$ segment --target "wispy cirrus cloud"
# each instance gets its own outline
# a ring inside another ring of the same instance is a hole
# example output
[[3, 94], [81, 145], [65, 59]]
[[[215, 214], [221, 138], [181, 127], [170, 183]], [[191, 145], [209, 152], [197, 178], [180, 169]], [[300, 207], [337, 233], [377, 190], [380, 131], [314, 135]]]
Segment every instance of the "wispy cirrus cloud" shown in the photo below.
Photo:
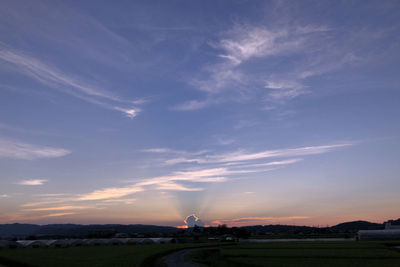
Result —
[[[1, 43], [0, 44], [0, 60], [4, 61], [11, 64], [21, 73], [49, 87], [81, 99], [85, 101], [105, 108], [122, 112], [129, 118], [133, 118], [140, 112], [140, 108], [133, 108], [132, 105], [135, 101], [131, 101], [125, 100], [94, 84], [83, 80], [80, 78], [64, 72], [55, 67], [45, 63], [34, 57], [17, 50], [9, 48]], [[122, 107], [118, 106], [121, 104], [129, 105], [129, 108]]]
[[[136, 193], [152, 190], [173, 191], [200, 191], [205, 189], [203, 187], [193, 186], [188, 186], [187, 183], [216, 183], [229, 181], [231, 177], [239, 175], [255, 173], [260, 173], [273, 170], [262, 167], [278, 167], [299, 162], [304, 159], [290, 157], [311, 155], [326, 153], [336, 149], [352, 145], [349, 143], [343, 143], [339, 144], [326, 145], [270, 150], [265, 150], [260, 152], [250, 153], [243, 150], [229, 153], [217, 154], [209, 154], [209, 151], [190, 152], [170, 149], [166, 148], [151, 148], [140, 151], [147, 153], [165, 154], [169, 157], [172, 154], [176, 154], [185, 155], [190, 158], [184, 160], [202, 164], [216, 164], [223, 167], [207, 168], [198, 168], [173, 172], [169, 175], [153, 177], [151, 178], [132, 181], [130, 185], [118, 187], [110, 187], [96, 190], [76, 196], [63, 196], [52, 198], [46, 201], [35, 203], [28, 203], [23, 207], [27, 208], [55, 203], [66, 202], [96, 201], [98, 203], [124, 202], [126, 197]], [[279, 157], [289, 157], [288, 159], [260, 163], [259, 160]], [[64, 205], [61, 208], [68, 208], [74, 205]], [[42, 208], [32, 208], [31, 210], [39, 211]]]
[[[104, 90], [85, 83], [76, 78], [72, 77], [49, 65], [45, 64], [39, 60], [20, 51], [8, 49], [3, 45], [0, 50], [0, 59], [16, 66], [18, 70], [36, 80], [48, 85], [55, 86], [58, 88], [61, 86], [69, 86], [73, 88], [78, 92], [86, 94], [86, 95], [95, 96], [112, 100], [119, 101], [119, 98]], [[64, 92], [68, 92], [68, 89], [64, 88]]]
[[[221, 101], [216, 101], [215, 94], [220, 94], [226, 91], [230, 92], [239, 91], [242, 96], [249, 93], [249, 87], [262, 87], [262, 83], [264, 74], [255, 76], [244, 68], [240, 67], [245, 63], [257, 58], [265, 58], [295, 52], [303, 48], [303, 44], [308, 40], [304, 35], [306, 31], [297, 31], [287, 27], [273, 30], [263, 27], [256, 27], [248, 25], [235, 25], [232, 29], [226, 32], [224, 37], [212, 46], [220, 52], [217, 56], [221, 61], [212, 65], [208, 65], [204, 70], [205, 74], [204, 77], [192, 79], [190, 82], [193, 86], [212, 95], [205, 101], [191, 100], [175, 107], [179, 110], [191, 110], [200, 109]], [[300, 91], [303, 87], [298, 87], [296, 91]]]
[[62, 157], [67, 155], [71, 153], [71, 151], [62, 148], [58, 148], [45, 146], [40, 146], [7, 139], [0, 138], [0, 157], [6, 158], [30, 160], [44, 158], [53, 158]]
[[69, 196], [69, 194], [61, 193], [47, 193], [43, 194], [35, 194], [35, 196], [43, 197], [47, 198], [58, 197], [64, 197]]
[[125, 198], [121, 199], [109, 199], [103, 200], [101, 204], [115, 204], [113, 203], [122, 204], [128, 204], [126, 205], [133, 204], [136, 200], [136, 198]]
[[21, 185], [25, 185], [32, 186], [42, 185], [48, 181], [49, 180], [41, 179], [29, 179], [27, 180], [23, 180], [18, 182], [17, 184]]
[[196, 158], [178, 157], [180, 158], [174, 158], [165, 160], [164, 164], [167, 165], [172, 165], [182, 163], [196, 163], [200, 160]]
[[[224, 153], [218, 154], [206, 154], [202, 157], [196, 156], [188, 157], [170, 158], [165, 160], [166, 163], [171, 164], [185, 163], [188, 162], [203, 164], [220, 163], [231, 163], [258, 160], [269, 158], [289, 157], [293, 157], [311, 155], [321, 154], [326, 153], [339, 148], [350, 146], [353, 144], [349, 143], [340, 143], [342, 144], [337, 144], [314, 146], [308, 146], [304, 147], [292, 148], [270, 150], [266, 150], [258, 152], [250, 153], [244, 150], [240, 150], [233, 152]], [[281, 165], [289, 164], [294, 163], [301, 160], [297, 159], [292, 159], [284, 161], [264, 163], [264, 166]]]
[[100, 200], [117, 198], [121, 198], [132, 194], [135, 193], [143, 191], [143, 188], [139, 186], [133, 185], [132, 186], [122, 187], [115, 187], [102, 189], [93, 191], [93, 192], [85, 194], [83, 194], [75, 200], [85, 201], [86, 200]]
[[[132, 194], [149, 190], [195, 191], [200, 191], [205, 188], [199, 187], [189, 187], [181, 183], [209, 183], [224, 182], [228, 181], [231, 176], [254, 173], [259, 173], [274, 170], [274, 168], [263, 168], [266, 167], [278, 167], [299, 162], [304, 159], [290, 157], [311, 155], [315, 155], [329, 152], [335, 149], [353, 145], [349, 143], [292, 148], [269, 150], [265, 150], [260, 152], [250, 153], [243, 150], [229, 153], [217, 154], [210, 154], [209, 151], [189, 152], [169, 149], [167, 148], [153, 148], [141, 150], [142, 152], [160, 154], [165, 154], [169, 157], [165, 160], [170, 165], [181, 163], [214, 164], [221, 165], [224, 167], [208, 168], [199, 168], [191, 170], [176, 171], [169, 175], [150, 178], [137, 181], [128, 186], [120, 187], [105, 188], [81, 195], [77, 200], [93, 200], [116, 199], [124, 197]], [[289, 157], [289, 159], [277, 161], [266, 162], [260, 163], [259, 160], [270, 158], [278, 158], [281, 157]], [[176, 154], [185, 155], [178, 158], [170, 159], [170, 154]]]
[[167, 165], [174, 165], [174, 164], [186, 162], [187, 163], [194, 163], [198, 160], [194, 159], [190, 159], [189, 157], [200, 156], [198, 155], [203, 155], [209, 152], [208, 150], [202, 150], [190, 152], [188, 151], [171, 149], [167, 148], [147, 148], [149, 149], [144, 149], [140, 150], [141, 152], [158, 154], [162, 156], [163, 156], [167, 155], [169, 159], [165, 160], [162, 164]]
[[290, 159], [286, 160], [276, 161], [261, 163], [250, 164], [245, 162], [230, 162], [225, 165], [232, 166], [233, 166], [244, 167], [242, 166], [249, 167], [259, 167], [278, 166], [282, 166], [290, 164], [293, 164], [301, 161], [304, 159], [298, 158], [293, 158], [295, 159]]
[[113, 109], [124, 113], [126, 117], [131, 118], [133, 118], [137, 116], [140, 111], [140, 109], [138, 108], [125, 108], [117, 107], [117, 106], [113, 108]]
[[166, 176], [162, 176], [139, 180], [128, 186], [107, 188], [96, 190], [87, 194], [83, 194], [75, 199], [79, 201], [93, 200], [118, 199], [136, 193], [151, 190], [190, 191], [199, 191], [204, 190], [204, 188], [196, 187], [189, 187], [179, 183], [180, 182], [207, 183], [224, 182], [228, 180], [226, 176], [244, 173], [249, 173], [253, 170], [230, 170], [227, 168], [212, 168], [210, 169], [204, 169], [189, 171], [178, 171]]
[[61, 212], [59, 213], [53, 213], [44, 215], [41, 217], [58, 217], [63, 216], [74, 215], [77, 213], [73, 212]]
[[172, 182], [164, 182], [166, 183], [162, 183], [157, 186], [157, 189], [162, 190], [182, 191], [200, 191], [204, 190], [203, 188], [199, 188], [187, 187], [181, 184], [176, 183]]
[[140, 150], [143, 152], [154, 153], [181, 153], [182, 151], [175, 150], [167, 148], [149, 148], [148, 149], [144, 149]]
[[253, 153], [248, 153], [244, 151], [240, 151], [229, 153], [217, 155], [209, 156], [206, 160], [213, 162], [227, 162], [246, 161], [278, 157], [289, 157], [309, 155], [314, 155], [319, 154], [326, 153], [334, 149], [349, 146], [353, 144], [347, 143], [342, 144], [325, 145], [317, 146], [311, 146], [295, 148], [280, 149], [272, 150], [267, 150], [259, 152]]
[[178, 154], [195, 155], [199, 155], [204, 154], [208, 152], [208, 150], [203, 150], [191, 152], [185, 151], [183, 150], [179, 150], [167, 148], [160, 147], [162, 148], [153, 148], [143, 149], [139, 151], [150, 153], [161, 153]]
[[287, 80], [287, 78], [283, 80], [267, 80], [265, 85], [264, 87], [268, 89], [272, 89], [268, 95], [269, 96], [273, 99], [279, 100], [284, 99], [289, 99], [294, 98], [300, 95], [307, 93], [306, 89], [305, 91], [306, 86], [301, 83], [296, 79], [292, 80]]
[[[333, 49], [332, 39], [327, 37], [335, 31], [324, 25], [300, 25], [294, 26], [287, 23], [275, 23], [269, 25], [247, 24], [235, 24], [232, 28], [221, 34], [219, 40], [210, 44], [215, 50], [215, 62], [204, 66], [197, 77], [189, 79], [189, 84], [206, 93], [207, 97], [203, 100], [193, 99], [175, 106], [176, 110], [190, 111], [229, 101], [262, 101], [272, 105], [284, 104], [289, 100], [314, 91], [306, 82], [307, 78], [336, 70], [355, 60], [353, 54], [349, 48], [343, 54], [343, 49], [339, 52]], [[298, 61], [288, 62], [284, 59], [295, 54]], [[256, 71], [262, 67], [265, 71]]]
[[285, 73], [274, 73], [269, 75], [269, 77], [264, 78], [264, 88], [268, 90], [268, 93], [265, 99], [270, 102], [278, 102], [283, 103], [287, 100], [295, 98], [301, 95], [308, 94], [312, 92], [311, 88], [305, 82], [308, 78], [331, 72], [337, 70], [346, 65], [359, 61], [359, 59], [351, 52], [343, 53], [331, 52], [324, 55], [316, 56], [311, 62], [306, 63], [302, 66], [297, 66], [292, 70]]
[[21, 207], [26, 208], [38, 207], [42, 206], [67, 205], [72, 205], [76, 198], [76, 194], [67, 194], [53, 193], [50, 193], [46, 194], [37, 194], [33, 195], [37, 200], [25, 203], [21, 205]]
[[299, 44], [303, 42], [303, 38], [297, 38], [286, 28], [282, 28], [278, 30], [269, 30], [266, 28], [258, 27], [254, 27], [247, 25], [237, 25], [227, 33], [229, 37], [221, 40], [220, 41], [217, 47], [223, 50], [223, 53], [218, 56], [229, 60], [234, 65], [238, 65], [247, 60], [257, 57], [265, 57], [299, 49]]
[[82, 206], [70, 205], [66, 205], [66, 206], [48, 207], [36, 208], [26, 209], [23, 211], [31, 211], [29, 212], [36, 211], [34, 212], [41, 211], [55, 211], [72, 210], [80, 210], [84, 209], [93, 208], [89, 206]]
[[217, 141], [219, 145], [229, 145], [235, 142], [235, 139], [231, 138], [229, 138], [217, 137]]
[[232, 171], [225, 168], [214, 168], [212, 169], [204, 169], [189, 171], [178, 171], [168, 176], [161, 176], [143, 180], [136, 183], [137, 186], [146, 187], [154, 187], [159, 190], [184, 191], [199, 191], [204, 190], [204, 188], [194, 187], [188, 187], [178, 183], [180, 182], [203, 183], [213, 183], [224, 182], [228, 180], [225, 176], [231, 175], [237, 173], [237, 171]]
[[216, 102], [215, 100], [207, 99], [205, 100], [191, 100], [177, 105], [173, 107], [174, 110], [187, 111], [196, 110], [204, 108]]
[[[128, 197], [138, 193], [149, 191], [181, 191], [192, 192], [201, 191], [206, 189], [205, 185], [208, 184], [225, 182], [245, 176], [272, 171], [277, 167], [281, 167], [299, 162], [303, 160], [302, 158], [290, 158], [294, 156], [300, 156], [315, 155], [329, 152], [333, 150], [352, 145], [349, 143], [344, 143], [340, 144], [290, 148], [271, 150], [264, 150], [260, 152], [250, 153], [243, 150], [230, 153], [212, 154], [208, 151], [190, 152], [165, 148], [152, 148], [141, 151], [147, 153], [152, 153], [169, 156], [173, 154], [185, 155], [200, 164], [213, 164], [219, 166], [213, 168], [201, 167], [187, 169], [173, 172], [168, 175], [130, 181], [128, 186], [117, 186], [98, 189], [91, 192], [73, 195], [57, 194], [45, 194], [41, 196], [44, 200], [36, 202], [32, 202], [22, 205], [23, 212], [42, 213], [58, 211], [74, 212], [78, 210], [104, 208], [110, 205], [121, 204], [131, 204], [137, 199]], [[255, 224], [270, 223], [303, 219], [308, 218], [303, 216], [294, 216], [290, 217], [246, 217], [226, 220], [221, 220], [213, 222], [215, 224], [227, 224], [235, 226], [250, 224]], [[267, 162], [260, 162], [260, 160], [268, 158], [276, 158], [279, 157], [288, 157], [288, 159], [278, 160]], [[40, 184], [41, 181], [25, 181], [24, 184]], [[42, 216], [51, 216], [48, 214]], [[57, 212], [56, 214], [65, 212]]]
[[20, 206], [26, 208], [27, 208], [39, 206], [44, 206], [52, 204], [62, 203], [68, 201], [68, 200], [61, 198], [63, 199], [60, 199], [44, 200], [38, 201], [25, 203]]
[[66, 212], [54, 213], [37, 215], [29, 214], [29, 216], [27, 216], [26, 212], [14, 212], [10, 213], [2, 214], [0, 216], [0, 222], [3, 223], [8, 223], [17, 221], [20, 222], [29, 222], [38, 221], [45, 218], [52, 217], [64, 216], [76, 214], [75, 212]]

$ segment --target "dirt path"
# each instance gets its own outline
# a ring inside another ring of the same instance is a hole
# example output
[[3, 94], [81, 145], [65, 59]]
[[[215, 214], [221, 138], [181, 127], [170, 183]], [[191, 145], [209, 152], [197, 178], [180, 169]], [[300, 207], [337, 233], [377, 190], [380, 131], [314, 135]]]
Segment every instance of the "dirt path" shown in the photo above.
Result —
[[212, 250], [218, 253], [212, 256], [219, 256], [219, 252], [221, 248], [220, 246], [209, 247], [191, 248], [181, 250], [170, 254], [162, 258], [161, 261], [163, 265], [161, 266], [178, 267], [197, 267], [201, 266], [188, 260], [185, 260], [185, 257], [190, 253], [194, 251], [205, 250]]
[[193, 251], [205, 249], [210, 249], [208, 248], [194, 248], [190, 249], [184, 249], [170, 254], [166, 256], [162, 259], [162, 261], [166, 266], [173, 267], [198, 267], [199, 265], [193, 263], [185, 260], [185, 256], [189, 253]]

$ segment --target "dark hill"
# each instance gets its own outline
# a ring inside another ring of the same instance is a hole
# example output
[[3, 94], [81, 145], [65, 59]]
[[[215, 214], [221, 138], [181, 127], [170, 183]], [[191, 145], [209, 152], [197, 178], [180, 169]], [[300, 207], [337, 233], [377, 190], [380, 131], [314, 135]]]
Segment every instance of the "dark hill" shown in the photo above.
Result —
[[313, 227], [305, 226], [283, 225], [265, 225], [247, 226], [241, 227], [250, 233], [254, 235], [288, 235], [292, 236], [311, 235], [320, 235], [336, 233], [355, 233], [361, 230], [373, 230], [384, 229], [384, 224], [373, 223], [366, 221], [355, 221], [349, 222], [341, 223], [337, 225], [329, 227]]
[[343, 232], [356, 232], [360, 230], [375, 230], [384, 229], [384, 225], [383, 224], [373, 223], [367, 221], [363, 221], [359, 220], [361, 221], [356, 221], [341, 223], [337, 225], [330, 227], [333, 230]]
[[113, 235], [116, 233], [125, 233], [131, 236], [143, 235], [146, 236], [155, 236], [170, 235], [175, 233], [179, 230], [175, 227], [146, 225], [121, 225], [117, 224], [95, 225], [60, 224], [39, 225], [27, 224], [4, 224], [0, 226], [0, 238], [24, 238], [29, 237], [45, 238], [80, 237], [84, 238], [89, 237], [108, 237]]

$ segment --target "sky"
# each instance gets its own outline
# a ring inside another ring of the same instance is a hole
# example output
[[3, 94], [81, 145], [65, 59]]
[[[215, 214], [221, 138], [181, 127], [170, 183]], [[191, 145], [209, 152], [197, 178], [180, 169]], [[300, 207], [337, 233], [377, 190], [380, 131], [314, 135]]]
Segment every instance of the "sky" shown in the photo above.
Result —
[[354, 220], [383, 221], [400, 217], [400, 74], [400, 1], [94, 1], [0, 1], [0, 223], [95, 223], [148, 224], [182, 226], [187, 216], [206, 225], [225, 224], [229, 226], [279, 224], [323, 226]]

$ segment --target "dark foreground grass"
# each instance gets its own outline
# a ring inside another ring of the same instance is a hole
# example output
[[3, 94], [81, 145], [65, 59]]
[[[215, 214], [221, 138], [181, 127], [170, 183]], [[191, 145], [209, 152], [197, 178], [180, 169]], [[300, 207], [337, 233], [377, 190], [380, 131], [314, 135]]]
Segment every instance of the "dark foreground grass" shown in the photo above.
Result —
[[[206, 266], [300, 266], [336, 266], [361, 266], [366, 267], [371, 266], [400, 266], [400, 253], [390, 247], [395, 246], [400, 246], [400, 242], [389, 243], [385, 242], [301, 242], [291, 243], [243, 243], [223, 247], [219, 250], [213, 249], [196, 251], [189, 255], [189, 258]], [[180, 249], [207, 246], [215, 247], [220, 244], [213, 243], [209, 244], [161, 244], [143, 245], [99, 246], [60, 248], [18, 249], [0, 250], [0, 267], [6, 266], [11, 267], [36, 266], [53, 266], [57, 267], [70, 266], [145, 266], [161, 256]]]
[[188, 257], [194, 261], [206, 266], [294, 266], [298, 267], [305, 266], [311, 266], [334, 267], [338, 266], [371, 267], [386, 267], [400, 266], [400, 253], [392, 248], [393, 243], [391, 244], [384, 242], [298, 242], [294, 243], [262, 243], [254, 244], [244, 243], [231, 247], [223, 247], [220, 251], [212, 250], [205, 250], [192, 252]]
[[184, 248], [207, 246], [210, 244], [150, 244], [148, 245], [130, 245], [108, 246], [87, 246], [63, 248], [44, 248], [22, 249], [16, 249], [0, 250], [0, 266], [17, 267], [29, 266], [52, 267], [91, 266], [95, 267], [110, 266], [143, 266], [150, 262], [151, 259], [155, 258], [159, 255], [163, 255]]

